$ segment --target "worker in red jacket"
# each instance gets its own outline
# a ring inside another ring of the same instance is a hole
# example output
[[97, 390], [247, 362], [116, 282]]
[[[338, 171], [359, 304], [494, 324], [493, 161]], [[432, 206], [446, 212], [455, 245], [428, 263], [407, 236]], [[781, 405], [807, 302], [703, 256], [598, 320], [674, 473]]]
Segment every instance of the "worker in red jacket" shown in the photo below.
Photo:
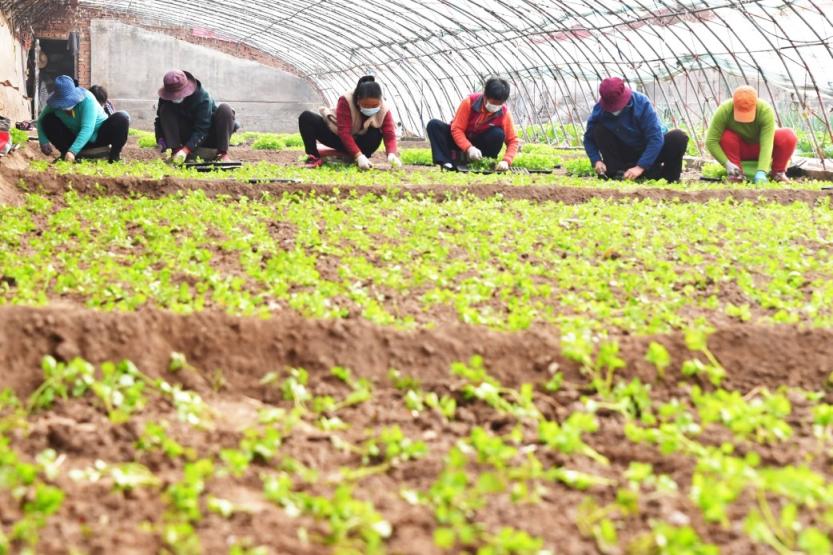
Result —
[[317, 147], [317, 142], [351, 156], [361, 171], [373, 168], [370, 159], [384, 140], [388, 162], [394, 167], [401, 167], [401, 161], [397, 153], [396, 129], [392, 114], [385, 104], [381, 88], [373, 76], [364, 76], [359, 81], [354, 91], [346, 93], [338, 99], [335, 115], [327, 108], [321, 108], [319, 115], [307, 110], [299, 116], [299, 130], [303, 140], [307, 156], [306, 167], [314, 169], [324, 163]]
[[497, 171], [508, 171], [518, 150], [518, 138], [514, 128], [514, 123], [506, 103], [510, 95], [510, 85], [505, 79], [491, 78], [486, 83], [483, 92], [470, 95], [462, 101], [451, 124], [434, 119], [428, 123], [426, 131], [432, 150], [433, 162], [449, 170], [466, 161], [476, 161], [485, 157], [496, 158], [505, 143], [506, 151], [502, 159], [496, 166]]

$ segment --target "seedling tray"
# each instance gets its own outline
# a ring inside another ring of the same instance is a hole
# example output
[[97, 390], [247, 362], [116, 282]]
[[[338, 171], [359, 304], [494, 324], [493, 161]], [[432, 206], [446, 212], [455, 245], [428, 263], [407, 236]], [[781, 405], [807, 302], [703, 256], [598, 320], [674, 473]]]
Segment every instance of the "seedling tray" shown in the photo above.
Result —
[[[531, 169], [510, 167], [509, 171], [504, 173], [510, 173], [518, 175], [543, 174], [553, 174], [552, 170]], [[443, 170], [446, 171], [455, 171], [459, 173], [464, 173], [484, 175], [489, 175], [499, 173], [495, 170], [473, 170], [463, 166], [458, 166], [451, 170]], [[556, 166], [558, 169], [560, 166]]]
[[199, 172], [208, 172], [220, 170], [221, 171], [228, 171], [238, 169], [243, 167], [243, 163], [239, 161], [232, 161], [228, 162], [191, 162], [183, 164], [185, 167], [195, 169]]

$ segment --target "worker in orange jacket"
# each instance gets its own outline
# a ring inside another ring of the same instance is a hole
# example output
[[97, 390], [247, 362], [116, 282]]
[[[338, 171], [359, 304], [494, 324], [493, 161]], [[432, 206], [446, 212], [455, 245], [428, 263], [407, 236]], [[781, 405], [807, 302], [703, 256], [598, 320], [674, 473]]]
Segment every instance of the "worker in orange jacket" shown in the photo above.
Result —
[[506, 103], [510, 95], [510, 85], [506, 80], [499, 78], [490, 78], [486, 83], [483, 92], [470, 95], [462, 101], [451, 124], [435, 119], [428, 123], [426, 131], [432, 150], [433, 162], [450, 171], [466, 161], [476, 161], [485, 157], [496, 158], [505, 144], [507, 148], [502, 159], [496, 166], [496, 171], [507, 171], [511, 165], [519, 146], [513, 120]]

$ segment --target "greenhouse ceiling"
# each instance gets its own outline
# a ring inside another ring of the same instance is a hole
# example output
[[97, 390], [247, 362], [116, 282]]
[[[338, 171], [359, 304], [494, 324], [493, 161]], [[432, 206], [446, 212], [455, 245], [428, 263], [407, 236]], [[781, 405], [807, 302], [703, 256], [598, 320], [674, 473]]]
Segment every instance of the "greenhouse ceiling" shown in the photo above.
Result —
[[[708, 0], [603, 2], [538, 0], [402, 0], [351, 1], [194, 0], [73, 0], [71, 4], [123, 13], [155, 25], [184, 27], [210, 32], [213, 36], [246, 44], [282, 59], [315, 83], [332, 102], [362, 74], [371, 73], [384, 83], [405, 127], [419, 133], [430, 118], [451, 115], [461, 95], [479, 88], [483, 78], [494, 73], [508, 77], [516, 89], [512, 106], [520, 123], [555, 129], [554, 139], [579, 127], [593, 101], [599, 80], [607, 75], [620, 75], [653, 97], [668, 122], [696, 130], [702, 128], [714, 108], [740, 83], [750, 83], [775, 103], [781, 121], [813, 130], [828, 143], [832, 136], [829, 111], [833, 104], [833, 0]], [[60, 0], [0, 0], [0, 6], [25, 26], [68, 2]]]

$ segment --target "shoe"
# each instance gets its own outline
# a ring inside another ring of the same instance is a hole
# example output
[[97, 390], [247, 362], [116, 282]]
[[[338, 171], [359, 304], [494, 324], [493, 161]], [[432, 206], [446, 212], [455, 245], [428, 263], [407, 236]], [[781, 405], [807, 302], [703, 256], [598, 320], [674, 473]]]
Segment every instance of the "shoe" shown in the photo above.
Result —
[[776, 172], [772, 174], [771, 179], [773, 182], [786, 183], [790, 183], [793, 181], [787, 176], [786, 172]]
[[323, 159], [317, 156], [309, 155], [305, 163], [305, 168], [309, 169], [313, 169], [321, 167], [324, 163]]
[[440, 164], [441, 170], [446, 171], [455, 171], [456, 169], [454, 165], [452, 163], [448, 162], [449, 163]]

